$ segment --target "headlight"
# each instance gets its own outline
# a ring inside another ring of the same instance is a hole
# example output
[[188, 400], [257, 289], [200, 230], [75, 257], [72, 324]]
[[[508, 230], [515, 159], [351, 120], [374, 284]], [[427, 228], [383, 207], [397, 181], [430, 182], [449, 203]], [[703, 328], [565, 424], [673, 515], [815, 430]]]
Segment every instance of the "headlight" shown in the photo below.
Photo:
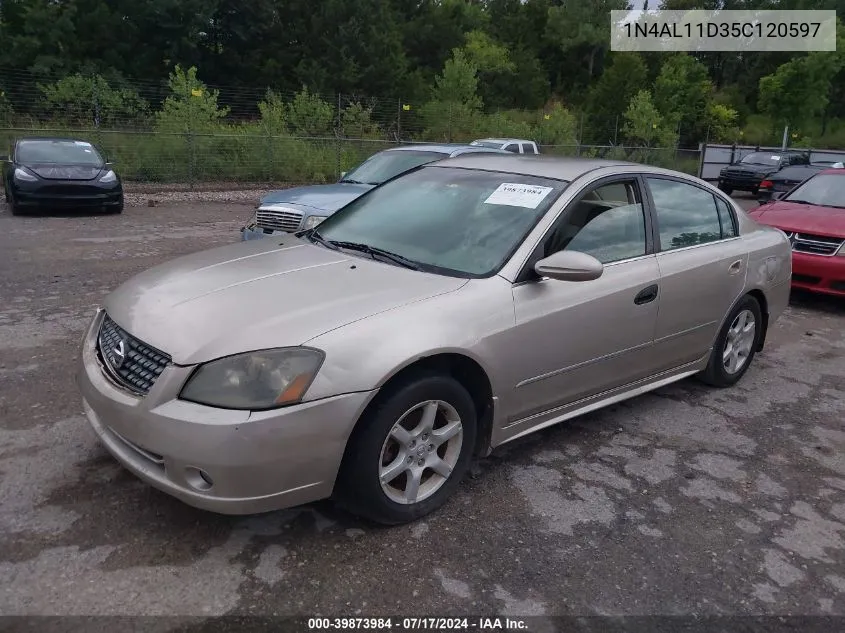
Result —
[[303, 230], [311, 229], [319, 225], [323, 221], [325, 220], [327, 216], [310, 216], [306, 218], [303, 228]]
[[21, 168], [16, 168], [14, 171], [14, 178], [17, 180], [29, 182], [34, 182], [38, 180], [36, 176]]
[[844, 245], [841, 245], [836, 253], [837, 256], [845, 257], [845, 243], [842, 244]]
[[109, 183], [116, 182], [117, 178], [116, 174], [113, 170], [109, 170], [100, 178], [100, 182], [105, 183]]
[[200, 404], [228, 409], [251, 410], [267, 410], [293, 404], [301, 401], [323, 362], [324, 356], [322, 352], [308, 348], [283, 348], [252, 352], [224, 358], [201, 365], [192, 375], [181, 391], [180, 398]]

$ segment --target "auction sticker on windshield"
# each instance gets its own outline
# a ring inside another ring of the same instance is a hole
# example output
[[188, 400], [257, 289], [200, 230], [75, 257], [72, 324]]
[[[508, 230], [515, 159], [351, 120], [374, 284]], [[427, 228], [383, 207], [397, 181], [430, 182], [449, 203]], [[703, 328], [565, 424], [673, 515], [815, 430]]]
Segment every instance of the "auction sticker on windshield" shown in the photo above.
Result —
[[552, 190], [552, 187], [537, 186], [515, 183], [502, 183], [484, 202], [490, 204], [513, 206], [535, 209]]

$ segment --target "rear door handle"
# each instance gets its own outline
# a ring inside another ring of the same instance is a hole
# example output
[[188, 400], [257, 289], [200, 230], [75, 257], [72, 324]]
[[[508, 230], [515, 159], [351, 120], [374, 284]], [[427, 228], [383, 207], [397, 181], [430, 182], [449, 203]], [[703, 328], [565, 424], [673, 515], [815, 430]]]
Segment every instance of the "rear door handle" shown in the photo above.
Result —
[[637, 305], [641, 305], [652, 302], [657, 298], [658, 294], [658, 285], [655, 284], [647, 287], [639, 292], [634, 299], [634, 303]]
[[729, 274], [736, 274], [740, 272], [742, 268], [743, 260], [737, 260], [730, 265], [729, 270]]

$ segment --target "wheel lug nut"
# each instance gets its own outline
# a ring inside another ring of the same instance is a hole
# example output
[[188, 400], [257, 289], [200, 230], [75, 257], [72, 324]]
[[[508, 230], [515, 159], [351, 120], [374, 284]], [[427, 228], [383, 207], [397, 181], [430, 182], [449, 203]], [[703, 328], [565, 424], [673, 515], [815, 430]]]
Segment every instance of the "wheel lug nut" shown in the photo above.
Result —
[[428, 447], [428, 451], [430, 452], [434, 450], [434, 448], [433, 444], [430, 444]]
[[422, 439], [424, 440], [428, 439], [428, 435], [429, 434], [425, 433], [422, 435]]
[[421, 466], [425, 465], [424, 464], [424, 459], [423, 461], [422, 459], [418, 461], [418, 465]]
[[411, 464], [413, 461], [413, 457], [409, 456], [407, 459], [407, 463]]
[[414, 447], [416, 443], [415, 440], [411, 440], [409, 444], [409, 445], [412, 449]]

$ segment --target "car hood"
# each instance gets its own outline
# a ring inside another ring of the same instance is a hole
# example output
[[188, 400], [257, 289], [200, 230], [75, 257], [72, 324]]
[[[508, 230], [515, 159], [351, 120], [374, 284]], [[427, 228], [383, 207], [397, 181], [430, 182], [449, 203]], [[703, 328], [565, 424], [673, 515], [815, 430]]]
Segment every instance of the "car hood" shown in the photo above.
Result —
[[65, 165], [32, 163], [27, 163], [22, 165], [40, 177], [45, 179], [56, 180], [93, 180], [101, 173], [102, 167], [86, 165]]
[[845, 209], [841, 209], [805, 204], [801, 204], [785, 201], [779, 201], [774, 203], [761, 206], [752, 211], [751, 215], [756, 221], [788, 231], [830, 236], [845, 239]]
[[305, 206], [321, 210], [334, 212], [365, 193], [374, 187], [373, 185], [346, 183], [334, 183], [336, 184], [298, 187], [271, 192], [262, 198], [261, 205], [288, 203]]
[[325, 332], [378, 313], [460, 288], [467, 280], [419, 272], [317, 246], [296, 238], [258, 240], [229, 245], [185, 256], [147, 270], [124, 283], [106, 298], [104, 308], [114, 321], [135, 337], [169, 354], [176, 364], [187, 365], [252, 350], [299, 345]]

